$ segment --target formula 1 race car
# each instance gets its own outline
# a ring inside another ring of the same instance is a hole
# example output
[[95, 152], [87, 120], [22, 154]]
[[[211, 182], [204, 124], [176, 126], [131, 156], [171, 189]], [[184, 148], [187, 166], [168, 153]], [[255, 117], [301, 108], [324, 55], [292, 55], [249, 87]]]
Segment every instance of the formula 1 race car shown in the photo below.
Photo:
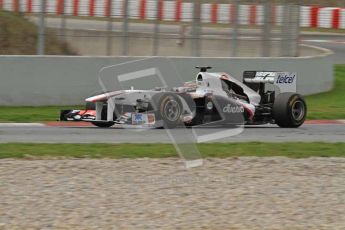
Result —
[[222, 125], [228, 124], [235, 125], [244, 125], [276, 124], [281, 127], [288, 127], [295, 128], [300, 126], [304, 123], [307, 111], [307, 107], [305, 101], [301, 95], [296, 93], [296, 85], [297, 77], [296, 73], [271, 71], [244, 71], [242, 83], [226, 73], [216, 73], [206, 72], [212, 67], [196, 67], [200, 70], [194, 81], [186, 82], [182, 86], [170, 89], [162, 88], [157, 88], [150, 90], [138, 90], [134, 89], [106, 92], [87, 98], [86, 110], [62, 110], [60, 114], [60, 120], [67, 121], [88, 121], [99, 127], [110, 127], [115, 124], [173, 128], [183, 124], [187, 126]]

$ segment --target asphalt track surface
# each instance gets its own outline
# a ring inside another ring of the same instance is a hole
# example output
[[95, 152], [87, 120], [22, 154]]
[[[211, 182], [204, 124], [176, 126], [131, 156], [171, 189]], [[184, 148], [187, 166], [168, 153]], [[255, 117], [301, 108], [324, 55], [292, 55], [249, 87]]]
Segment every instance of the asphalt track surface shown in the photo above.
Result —
[[331, 55], [332, 60], [334, 64], [345, 64], [345, 33], [341, 34], [336, 34], [322, 35], [323, 34], [316, 35], [310, 34], [308, 35], [304, 34], [301, 38], [302, 44], [312, 45], [324, 48], [331, 50], [334, 54]]
[[203, 135], [215, 134], [222, 137], [222, 135], [227, 137], [218, 139], [214, 139], [209, 142], [248, 142], [252, 141], [259, 142], [313, 142], [317, 141], [334, 143], [335, 142], [345, 142], [345, 124], [305, 124], [298, 129], [286, 128], [280, 128], [276, 125], [254, 126], [245, 127], [243, 130], [231, 128], [202, 128], [196, 130], [179, 128], [171, 130], [157, 129], [133, 129], [85, 127], [56, 127], [28, 125], [29, 126], [0, 126], [0, 143], [18, 142], [37, 143], [171, 143], [168, 132], [177, 138], [177, 142], [182, 142], [186, 140], [194, 140], [190, 137], [195, 137], [199, 138], [208, 137]]

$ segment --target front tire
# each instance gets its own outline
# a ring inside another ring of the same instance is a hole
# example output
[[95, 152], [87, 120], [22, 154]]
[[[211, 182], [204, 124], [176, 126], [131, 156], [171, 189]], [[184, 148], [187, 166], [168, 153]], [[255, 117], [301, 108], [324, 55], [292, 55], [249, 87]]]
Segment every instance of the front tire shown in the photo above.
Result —
[[177, 126], [181, 123], [181, 118], [183, 111], [183, 107], [180, 98], [176, 95], [172, 93], [162, 93], [164, 94], [159, 94], [154, 96], [153, 101], [158, 108], [157, 108], [160, 118], [163, 122], [163, 127], [171, 129], [176, 127]]
[[108, 128], [114, 125], [114, 122], [104, 121], [105, 122], [99, 121], [92, 121], [91, 123], [96, 126], [99, 127], [104, 128]]
[[296, 128], [300, 126], [304, 123], [307, 113], [307, 107], [306, 103], [304, 99], [300, 94], [292, 93], [280, 93], [275, 99], [273, 107], [273, 117], [277, 125], [281, 127], [288, 128]]

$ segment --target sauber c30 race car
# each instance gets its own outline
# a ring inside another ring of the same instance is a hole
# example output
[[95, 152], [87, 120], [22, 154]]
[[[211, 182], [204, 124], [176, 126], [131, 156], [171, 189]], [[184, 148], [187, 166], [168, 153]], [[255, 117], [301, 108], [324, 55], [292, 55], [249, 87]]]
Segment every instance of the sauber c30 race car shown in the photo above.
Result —
[[296, 73], [272, 71], [244, 71], [242, 83], [226, 73], [216, 73], [206, 72], [212, 67], [196, 67], [200, 70], [194, 81], [186, 82], [181, 86], [170, 89], [162, 88], [157, 88], [150, 90], [140, 90], [132, 89], [106, 92], [87, 98], [85, 110], [62, 110], [60, 114], [60, 120], [67, 121], [88, 121], [99, 127], [110, 127], [116, 124], [121, 125], [174, 128], [181, 125], [192, 126], [219, 125], [223, 126], [227, 124], [234, 125], [246, 125], [275, 124], [281, 127], [297, 128], [304, 123], [307, 111], [307, 107], [305, 101], [301, 95], [296, 93], [296, 85], [297, 77]]

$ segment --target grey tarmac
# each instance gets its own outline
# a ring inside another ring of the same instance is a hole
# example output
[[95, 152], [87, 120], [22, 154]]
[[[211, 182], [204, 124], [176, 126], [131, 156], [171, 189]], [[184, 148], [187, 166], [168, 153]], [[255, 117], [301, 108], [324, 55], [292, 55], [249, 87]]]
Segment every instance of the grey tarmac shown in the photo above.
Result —
[[247, 142], [251, 141], [260, 142], [316, 142], [316, 141], [333, 143], [345, 141], [345, 124], [305, 124], [298, 128], [280, 128], [275, 125], [253, 126], [246, 126], [243, 130], [232, 128], [211, 128], [187, 129], [179, 128], [170, 130], [158, 129], [132, 129], [87, 127], [58, 127], [36, 126], [0, 126], [0, 143], [18, 142], [37, 143], [171, 143], [171, 139], [169, 138], [168, 131], [175, 137], [178, 137], [181, 141], [181, 135], [194, 135], [187, 140], [192, 140], [196, 137], [205, 140], [206, 135], [215, 134], [221, 137], [226, 135], [226, 138], [214, 139], [211, 142]]

